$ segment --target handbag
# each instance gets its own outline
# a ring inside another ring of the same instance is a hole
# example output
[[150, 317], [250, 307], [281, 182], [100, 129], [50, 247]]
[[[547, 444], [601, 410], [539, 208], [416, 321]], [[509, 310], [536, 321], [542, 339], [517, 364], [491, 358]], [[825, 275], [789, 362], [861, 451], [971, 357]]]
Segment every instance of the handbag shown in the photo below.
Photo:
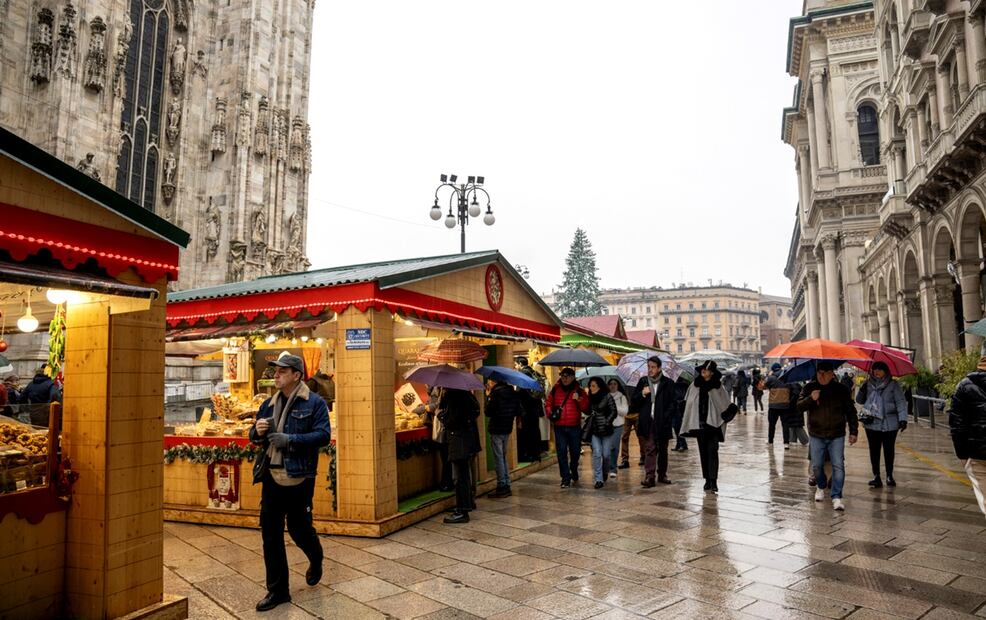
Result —
[[566, 405], [571, 394], [577, 388], [573, 388], [573, 390], [569, 391], [566, 395], [561, 405], [559, 406], [553, 406], [550, 413], [549, 418], [552, 422], [556, 422], [560, 420], [562, 416], [565, 404]]

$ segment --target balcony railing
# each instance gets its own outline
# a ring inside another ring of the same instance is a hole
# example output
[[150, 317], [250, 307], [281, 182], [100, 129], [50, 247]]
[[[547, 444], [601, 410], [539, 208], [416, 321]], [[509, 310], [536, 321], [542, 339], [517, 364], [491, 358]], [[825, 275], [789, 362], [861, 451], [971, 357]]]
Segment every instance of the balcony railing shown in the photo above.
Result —
[[912, 10], [904, 25], [901, 38], [903, 51], [909, 58], [917, 59], [920, 57], [921, 51], [928, 40], [930, 32], [930, 28], [935, 16], [930, 10], [919, 8]]

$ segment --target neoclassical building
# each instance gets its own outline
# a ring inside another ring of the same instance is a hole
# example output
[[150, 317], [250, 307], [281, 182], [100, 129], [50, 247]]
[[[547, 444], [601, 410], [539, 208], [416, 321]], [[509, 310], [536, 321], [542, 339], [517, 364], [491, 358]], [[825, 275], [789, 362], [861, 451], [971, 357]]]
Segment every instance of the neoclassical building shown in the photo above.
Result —
[[879, 117], [882, 90], [880, 81], [874, 7], [871, 2], [806, 0], [804, 14], [790, 21], [787, 67], [789, 74], [798, 78], [792, 105], [783, 111], [782, 139], [794, 148], [799, 198], [785, 275], [791, 280], [794, 321], [793, 338], [822, 337], [840, 341], [868, 334], [863, 315], [866, 309], [865, 288], [859, 269], [867, 241], [880, 228], [880, 206], [888, 185], [886, 155], [881, 151]]
[[182, 255], [179, 288], [200, 287], [307, 268], [306, 237], [311, 147], [307, 122], [313, 0], [237, 0], [233, 3], [210, 0], [0, 0], [0, 125], [38, 145], [191, 233], [193, 242]]

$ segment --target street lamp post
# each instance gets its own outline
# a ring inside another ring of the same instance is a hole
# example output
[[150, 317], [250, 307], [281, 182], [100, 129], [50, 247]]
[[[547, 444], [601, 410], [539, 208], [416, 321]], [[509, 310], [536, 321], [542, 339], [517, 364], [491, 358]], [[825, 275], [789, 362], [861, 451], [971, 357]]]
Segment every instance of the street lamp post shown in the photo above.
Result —
[[[483, 219], [484, 224], [491, 226], [496, 220], [491, 208], [489, 193], [483, 188], [484, 177], [469, 176], [466, 183], [457, 184], [457, 176], [441, 174], [440, 178], [441, 184], [436, 188], [434, 203], [430, 210], [430, 218], [436, 221], [442, 218], [442, 209], [439, 203], [439, 194], [443, 187], [451, 188], [448, 211], [445, 220], [446, 227], [453, 230], [457, 223], [460, 227], [461, 245], [461, 253], [466, 253], [466, 228], [470, 217], [475, 218], [479, 217], [483, 211], [478, 199], [481, 192], [486, 197], [486, 209]], [[456, 211], [453, 211], [453, 203], [456, 203]]]

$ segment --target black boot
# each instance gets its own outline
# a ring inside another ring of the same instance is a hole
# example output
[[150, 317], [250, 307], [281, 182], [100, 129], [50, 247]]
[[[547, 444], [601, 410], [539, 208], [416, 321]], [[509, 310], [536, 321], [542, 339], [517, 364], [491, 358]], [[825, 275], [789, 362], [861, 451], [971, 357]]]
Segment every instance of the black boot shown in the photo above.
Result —
[[468, 512], [457, 511], [448, 516], [443, 519], [444, 523], [451, 524], [468, 523], [470, 520]]
[[268, 611], [273, 609], [283, 603], [291, 602], [291, 596], [287, 594], [277, 594], [269, 592], [264, 598], [256, 604], [256, 610], [260, 612]]
[[878, 476], [873, 479], [874, 480], [869, 481], [868, 485], [873, 488], [881, 488], [883, 485], [881, 480], [879, 476]]

